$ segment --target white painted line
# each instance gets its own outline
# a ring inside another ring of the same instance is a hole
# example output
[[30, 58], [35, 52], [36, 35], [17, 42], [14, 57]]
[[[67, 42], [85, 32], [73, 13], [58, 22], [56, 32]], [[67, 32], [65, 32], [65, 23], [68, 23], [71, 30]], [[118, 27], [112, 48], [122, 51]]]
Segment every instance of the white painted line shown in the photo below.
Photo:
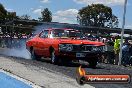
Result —
[[29, 81], [17, 76], [5, 71], [2, 69], [0, 69], [0, 72], [2, 72], [9, 76], [10, 76], [20, 81], [21, 81], [26, 84], [32, 87], [33, 88], [43, 88]]

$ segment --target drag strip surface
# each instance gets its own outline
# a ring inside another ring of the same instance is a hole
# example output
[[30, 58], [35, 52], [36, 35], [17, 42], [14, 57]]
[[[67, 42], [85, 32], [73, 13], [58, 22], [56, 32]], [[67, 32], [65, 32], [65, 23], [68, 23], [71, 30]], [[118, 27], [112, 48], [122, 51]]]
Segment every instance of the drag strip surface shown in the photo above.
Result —
[[[85, 85], [81, 87], [81, 86], [77, 84], [76, 80], [72, 79], [72, 78], [54, 70], [51, 70], [47, 68], [42, 68], [35, 65], [35, 64], [39, 64], [40, 63], [32, 62], [32, 60], [24, 60], [23, 62], [23, 58], [15, 59], [17, 58], [8, 57], [4, 57], [0, 56], [0, 69], [1, 69], [7, 72], [11, 72], [10, 73], [20, 77], [21, 78], [22, 78], [29, 81], [30, 82], [36, 85], [32, 88], [40, 88], [35, 86], [37, 86], [37, 85], [43, 88], [94, 88], [94, 87], [89, 85]], [[27, 62], [28, 61], [30, 62]]]
[[[72, 63], [68, 65], [54, 65], [49, 62], [51, 61], [45, 60], [41, 61], [29, 60], [25, 60], [27, 59], [12, 57], [14, 58], [9, 58], [14, 61], [22, 64], [30, 68], [35, 67], [39, 68], [39, 70], [44, 70], [49, 71], [53, 73], [60, 74], [60, 73], [66, 75], [66, 76], [71, 78], [75, 80], [76, 76], [76, 70], [80, 65], [81, 64], [73, 63]], [[84, 69], [88, 72], [86, 73], [93, 74], [127, 74], [131, 75], [132, 78], [132, 68], [129, 67], [119, 66], [107, 64], [98, 64], [97, 68], [95, 69], [89, 68], [85, 65], [83, 65], [83, 68], [86, 68]], [[132, 86], [132, 82], [129, 84], [89, 84], [97, 88], [131, 88]], [[38, 70], [37, 68], [36, 70]]]

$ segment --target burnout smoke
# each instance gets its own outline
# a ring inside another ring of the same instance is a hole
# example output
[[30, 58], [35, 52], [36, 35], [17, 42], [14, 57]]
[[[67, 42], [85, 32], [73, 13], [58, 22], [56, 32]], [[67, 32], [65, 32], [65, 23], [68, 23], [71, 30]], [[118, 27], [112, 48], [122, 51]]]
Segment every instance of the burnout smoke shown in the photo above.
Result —
[[4, 51], [6, 52], [2, 54], [9, 56], [19, 57], [27, 59], [31, 59], [31, 56], [29, 52], [25, 49], [20, 50], [16, 49], [8, 49]]
[[26, 50], [25, 43], [26, 39], [3, 39], [2, 42], [3, 42], [2, 47], [4, 47], [0, 49], [0, 54], [2, 54], [8, 56], [21, 57], [21, 58], [30, 59], [31, 57], [30, 53]]

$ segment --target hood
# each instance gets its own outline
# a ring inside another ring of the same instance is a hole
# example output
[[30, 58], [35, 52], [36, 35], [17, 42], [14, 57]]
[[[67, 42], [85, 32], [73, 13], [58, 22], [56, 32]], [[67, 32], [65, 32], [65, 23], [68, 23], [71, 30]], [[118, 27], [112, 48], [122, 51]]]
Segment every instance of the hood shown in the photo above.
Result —
[[104, 43], [96, 41], [84, 40], [72, 39], [59, 39], [60, 43], [64, 43], [73, 44], [85, 44], [92, 45], [99, 46], [106, 45]]

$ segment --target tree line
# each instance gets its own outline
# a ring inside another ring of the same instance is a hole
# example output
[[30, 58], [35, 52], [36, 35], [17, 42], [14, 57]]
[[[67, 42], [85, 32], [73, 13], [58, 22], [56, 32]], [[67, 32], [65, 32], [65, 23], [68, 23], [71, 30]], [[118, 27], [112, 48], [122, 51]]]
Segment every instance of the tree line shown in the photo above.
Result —
[[[80, 9], [77, 16], [77, 21], [80, 25], [87, 26], [102, 27], [113, 28], [117, 28], [119, 23], [118, 17], [116, 16], [112, 13], [112, 9], [109, 7], [102, 4], [91, 4], [93, 5], [89, 5]], [[27, 15], [27, 14], [20, 16], [16, 16], [12, 14], [9, 14], [9, 13], [4, 7], [1, 3], [0, 5], [0, 23], [2, 23], [6, 21], [10, 21], [14, 19], [25, 20], [34, 20], [36, 19], [31, 19], [31, 16]], [[41, 13], [41, 17], [37, 18], [39, 19], [35, 21], [49, 22], [52, 22], [52, 13], [48, 8], [44, 8]]]

